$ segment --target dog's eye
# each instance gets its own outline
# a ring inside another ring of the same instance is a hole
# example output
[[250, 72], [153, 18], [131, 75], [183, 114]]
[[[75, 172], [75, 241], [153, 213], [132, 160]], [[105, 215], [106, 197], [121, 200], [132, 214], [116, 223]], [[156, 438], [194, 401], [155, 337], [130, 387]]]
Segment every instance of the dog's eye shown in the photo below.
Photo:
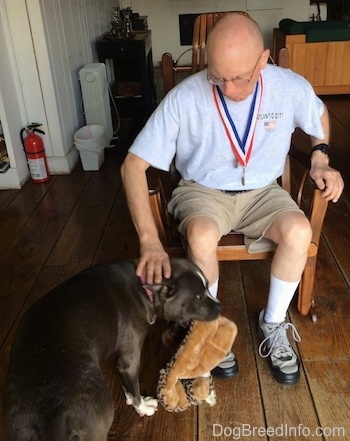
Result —
[[196, 294], [196, 297], [199, 301], [202, 297], [202, 295], [200, 294]]

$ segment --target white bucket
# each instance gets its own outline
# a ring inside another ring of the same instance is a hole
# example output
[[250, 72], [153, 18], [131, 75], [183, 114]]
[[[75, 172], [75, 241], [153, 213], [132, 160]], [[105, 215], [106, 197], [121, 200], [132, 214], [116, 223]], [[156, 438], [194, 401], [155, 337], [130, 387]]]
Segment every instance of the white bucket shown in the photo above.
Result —
[[80, 157], [84, 171], [95, 171], [99, 169], [104, 160], [104, 149], [107, 145], [107, 139], [105, 127], [99, 124], [92, 124], [81, 127], [74, 135], [74, 143], [80, 154]]

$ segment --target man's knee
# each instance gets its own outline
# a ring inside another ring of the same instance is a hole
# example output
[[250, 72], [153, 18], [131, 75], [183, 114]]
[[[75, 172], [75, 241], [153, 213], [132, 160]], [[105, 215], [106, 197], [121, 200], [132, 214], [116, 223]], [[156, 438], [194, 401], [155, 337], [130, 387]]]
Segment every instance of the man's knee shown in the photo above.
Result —
[[189, 249], [192, 255], [197, 256], [205, 254], [210, 254], [216, 252], [217, 245], [219, 238], [219, 232], [218, 227], [215, 221], [211, 218], [202, 216], [201, 217], [197, 217], [193, 218], [187, 223], [186, 230], [186, 237], [188, 244]]
[[286, 212], [279, 215], [266, 233], [265, 236], [278, 244], [284, 243], [290, 246], [298, 246], [302, 245], [306, 246], [310, 243], [312, 236], [312, 231], [310, 223], [306, 216], [302, 213], [298, 212]]
[[290, 240], [296, 240], [305, 243], [311, 241], [312, 235], [312, 231], [310, 223], [306, 216], [300, 215], [295, 217], [290, 224], [289, 229], [289, 236]]
[[286, 243], [290, 246], [303, 247], [307, 248], [308, 247], [312, 237], [312, 231], [310, 223], [306, 216], [302, 213], [291, 213], [284, 217], [284, 223], [282, 224], [281, 231], [282, 241]]

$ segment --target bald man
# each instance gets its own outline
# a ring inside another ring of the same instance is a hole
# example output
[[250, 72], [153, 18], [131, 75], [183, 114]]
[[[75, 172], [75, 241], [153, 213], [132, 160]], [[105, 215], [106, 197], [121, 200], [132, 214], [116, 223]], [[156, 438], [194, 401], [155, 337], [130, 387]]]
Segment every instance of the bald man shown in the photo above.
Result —
[[[339, 199], [344, 185], [340, 174], [329, 166], [329, 123], [327, 109], [305, 79], [289, 70], [268, 64], [270, 52], [264, 48], [263, 38], [258, 24], [246, 15], [232, 13], [219, 20], [208, 37], [207, 46], [207, 69], [187, 78], [166, 95], [132, 145], [121, 170], [129, 207], [140, 241], [140, 258], [137, 270], [138, 275], [143, 274], [150, 283], [170, 276], [169, 258], [162, 247], [148, 202], [148, 190], [145, 172], [150, 165], [161, 170], [168, 170], [174, 158], [176, 167], [182, 178], [174, 191], [168, 209], [180, 221], [179, 230], [186, 238], [188, 245], [188, 257], [202, 269], [208, 279], [211, 293], [215, 297], [218, 291], [219, 269], [216, 253], [218, 239], [233, 229], [244, 234], [249, 252], [257, 252], [263, 249], [276, 249], [271, 266], [270, 283], [266, 307], [259, 315], [258, 322], [261, 336], [260, 355], [267, 358], [273, 376], [279, 383], [291, 385], [297, 383], [300, 377], [298, 357], [290, 345], [286, 329], [291, 328], [293, 337], [299, 342], [300, 338], [293, 324], [285, 322], [287, 310], [300, 280], [305, 265], [312, 232], [308, 220], [291, 198], [276, 182], [283, 170], [293, 131], [297, 126], [310, 136], [311, 164], [310, 173], [326, 200], [335, 202]], [[230, 378], [238, 373], [236, 356], [232, 352], [212, 373], [222, 378]]]

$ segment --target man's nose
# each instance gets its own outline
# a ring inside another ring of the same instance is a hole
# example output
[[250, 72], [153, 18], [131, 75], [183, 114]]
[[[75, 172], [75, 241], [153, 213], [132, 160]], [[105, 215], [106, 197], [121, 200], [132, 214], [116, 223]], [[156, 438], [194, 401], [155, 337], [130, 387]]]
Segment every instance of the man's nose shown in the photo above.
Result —
[[225, 81], [223, 85], [221, 87], [223, 94], [229, 96], [230, 94], [234, 94], [238, 91], [238, 87], [234, 82], [230, 81]]

